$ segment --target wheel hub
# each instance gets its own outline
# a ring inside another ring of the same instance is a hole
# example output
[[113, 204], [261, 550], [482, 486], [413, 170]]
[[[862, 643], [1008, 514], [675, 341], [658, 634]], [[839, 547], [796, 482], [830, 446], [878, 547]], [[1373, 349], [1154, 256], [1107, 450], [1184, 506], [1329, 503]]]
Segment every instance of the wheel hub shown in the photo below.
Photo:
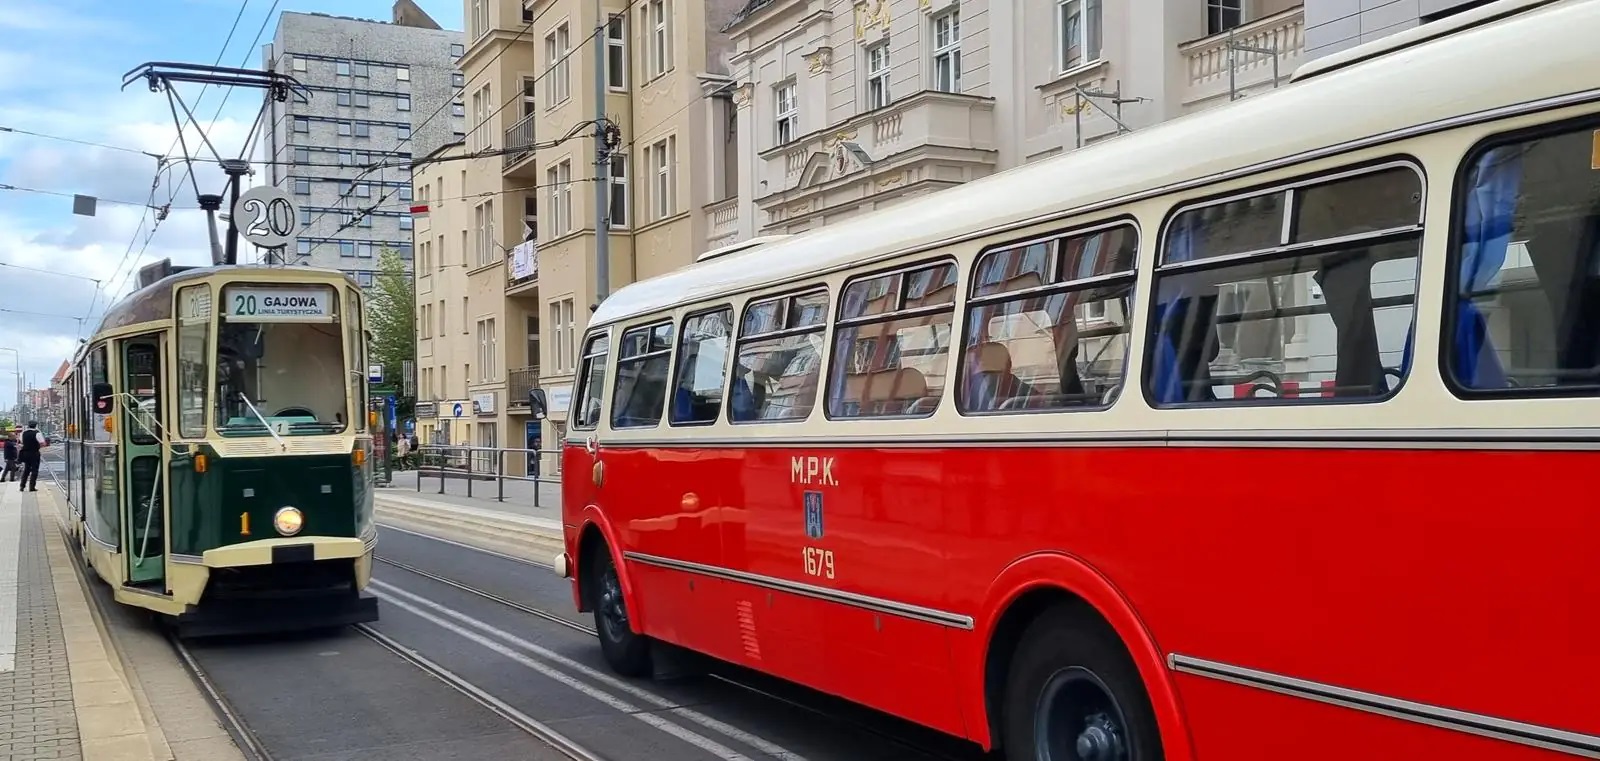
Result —
[[1041, 761], [1132, 761], [1132, 753], [1127, 741], [1124, 715], [1115, 697], [1101, 679], [1092, 672], [1081, 667], [1072, 667], [1058, 672], [1045, 682], [1036, 707], [1034, 726], [1035, 736], [1035, 757]]

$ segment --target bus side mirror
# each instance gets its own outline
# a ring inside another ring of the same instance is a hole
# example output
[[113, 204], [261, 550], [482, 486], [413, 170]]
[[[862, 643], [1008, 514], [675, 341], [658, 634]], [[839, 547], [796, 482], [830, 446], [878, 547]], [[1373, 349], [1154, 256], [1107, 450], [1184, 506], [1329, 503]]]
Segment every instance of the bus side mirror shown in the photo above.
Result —
[[547, 409], [547, 400], [545, 391], [541, 388], [534, 388], [529, 390], [529, 403], [532, 414], [535, 419], [542, 419], [546, 417]]
[[113, 389], [109, 383], [96, 383], [91, 386], [92, 407], [95, 414], [111, 414], [113, 407]]

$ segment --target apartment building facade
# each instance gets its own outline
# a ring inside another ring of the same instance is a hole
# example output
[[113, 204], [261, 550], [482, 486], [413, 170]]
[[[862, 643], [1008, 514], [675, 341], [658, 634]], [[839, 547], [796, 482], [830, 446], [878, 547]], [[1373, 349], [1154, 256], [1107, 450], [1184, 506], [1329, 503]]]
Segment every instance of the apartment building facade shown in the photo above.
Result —
[[[424, 170], [419, 202], [430, 205], [428, 231], [416, 230], [420, 367], [434, 370], [418, 379], [425, 403], [418, 415], [419, 427], [450, 443], [553, 450], [564, 434], [577, 360], [578, 339], [601, 292], [597, 278], [597, 209], [605, 209], [610, 289], [690, 264], [703, 247], [709, 225], [705, 208], [725, 191], [699, 171], [719, 111], [713, 93], [729, 85], [726, 37], [718, 31], [742, 4], [739, 0], [605, 0], [598, 9], [592, 0], [465, 0], [466, 46], [462, 60], [466, 130], [460, 156], [477, 156]], [[606, 205], [597, 207], [594, 119], [601, 106], [621, 139], [605, 168]], [[505, 465], [509, 472], [555, 472], [559, 459], [551, 455]], [[532, 415], [527, 392], [542, 387], [550, 404], [542, 420]], [[455, 411], [478, 407], [468, 429]], [[468, 332], [450, 326], [462, 309]], [[595, 46], [603, 48], [605, 65], [596, 67]], [[597, 76], [603, 88], [603, 104], [597, 102]]]
[[766, 234], [799, 232], [1073, 149], [1250, 94], [1288, 80], [1304, 50], [1304, 10], [1296, 0], [1056, 0], [1022, 3], [969, 0], [751, 0], [727, 29], [734, 43], [737, 190], [707, 209], [714, 222], [706, 245], [715, 247]]
[[456, 63], [464, 51], [460, 32], [443, 29], [410, 0], [396, 2], [393, 22], [283, 11], [272, 42], [263, 48], [263, 67], [297, 78], [309, 92], [294, 94], [286, 103], [268, 102], [267, 182], [291, 193], [299, 209], [301, 227], [297, 240], [284, 250], [283, 262], [347, 271], [364, 286], [371, 286], [383, 248], [395, 250], [409, 263], [413, 257], [411, 205], [414, 196], [410, 172], [404, 163], [461, 138], [466, 123], [462, 107], [450, 105], [460, 76]]

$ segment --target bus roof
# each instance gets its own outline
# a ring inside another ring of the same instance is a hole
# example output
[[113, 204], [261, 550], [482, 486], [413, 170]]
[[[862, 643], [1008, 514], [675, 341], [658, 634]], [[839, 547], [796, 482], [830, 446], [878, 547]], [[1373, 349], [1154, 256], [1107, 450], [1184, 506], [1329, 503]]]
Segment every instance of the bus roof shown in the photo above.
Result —
[[[1518, 104], [1542, 102], [1582, 92], [1584, 100], [1597, 96], [1594, 37], [1600, 30], [1600, 2], [1566, 0], [1334, 71], [1223, 106], [1193, 113], [1110, 140], [983, 178], [792, 237], [724, 255], [621, 288], [596, 309], [590, 324], [601, 325], [886, 259], [936, 245], [1088, 211], [1111, 204], [1209, 182], [1274, 162], [1351, 150], [1369, 140], [1395, 138], [1450, 126], [1456, 119]], [[1527, 0], [1501, 0], [1503, 4], [1528, 6]]]
[[280, 281], [286, 274], [324, 281], [331, 279], [343, 279], [355, 288], [356, 283], [341, 271], [320, 268], [300, 267], [268, 267], [248, 265], [218, 265], [192, 268], [176, 272], [138, 290], [116, 303], [105, 313], [94, 334], [140, 323], [171, 318], [172, 290], [185, 282], [222, 274], [237, 278], [264, 277]]

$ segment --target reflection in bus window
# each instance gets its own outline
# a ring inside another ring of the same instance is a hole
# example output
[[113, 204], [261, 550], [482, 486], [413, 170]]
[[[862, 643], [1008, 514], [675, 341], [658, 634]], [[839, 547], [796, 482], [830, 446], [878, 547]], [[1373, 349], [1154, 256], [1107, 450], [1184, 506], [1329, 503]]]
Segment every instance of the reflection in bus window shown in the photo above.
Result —
[[[609, 352], [609, 336], [602, 332], [589, 338], [580, 362], [579, 374], [580, 384], [577, 395], [577, 405], [571, 415], [571, 427], [575, 430], [593, 430], [598, 424], [601, 417], [604, 395], [604, 380]], [[445, 434], [448, 439], [448, 429]], [[558, 436], [558, 440], [565, 437]]]
[[820, 373], [820, 361], [827, 310], [827, 291], [815, 291], [756, 302], [746, 307], [728, 397], [729, 417], [732, 422], [745, 422], [799, 420], [808, 417], [815, 403]]
[[733, 318], [732, 308], [724, 308], [712, 312], [689, 316], [684, 321], [680, 344], [671, 420], [674, 425], [714, 423], [717, 419], [723, 402]]
[[842, 299], [841, 318], [836, 329], [828, 402], [829, 417], [931, 416], [941, 400], [945, 382], [956, 296], [956, 270], [953, 264], [943, 263], [916, 269], [858, 280], [847, 286]]
[[1120, 388], [1126, 361], [1138, 231], [1131, 224], [987, 252], [977, 264], [959, 376], [959, 408], [963, 413], [1065, 409], [1110, 404]]
[[1409, 369], [1423, 202], [1421, 176], [1410, 167], [1389, 166], [1182, 211], [1170, 222], [1157, 275], [1147, 380], [1150, 397], [1158, 404], [1234, 402], [1247, 399], [1291, 403], [1381, 399], [1396, 390]]
[[614, 428], [654, 427], [659, 423], [663, 412], [672, 349], [673, 327], [670, 322], [633, 329], [622, 333], [617, 364], [616, 385], [613, 397], [611, 423]]
[[1600, 223], [1600, 184], [1593, 163], [1600, 132], [1591, 124], [1583, 128], [1502, 145], [1475, 153], [1469, 160], [1458, 213], [1458, 245], [1450, 271], [1454, 289], [1454, 322], [1442, 336], [1449, 376], [1458, 388], [1476, 391], [1593, 395], [1600, 391], [1600, 248], [1596, 244]]
[[124, 353], [124, 386], [126, 395], [117, 406], [125, 410], [128, 437], [133, 444], [148, 445], [158, 443], [163, 434], [160, 421], [159, 374], [158, 348], [152, 343], [130, 343]]
[[346, 389], [343, 338], [339, 324], [332, 322], [223, 322], [219, 331], [216, 383], [216, 427], [221, 435], [234, 437], [330, 434], [345, 431]]

